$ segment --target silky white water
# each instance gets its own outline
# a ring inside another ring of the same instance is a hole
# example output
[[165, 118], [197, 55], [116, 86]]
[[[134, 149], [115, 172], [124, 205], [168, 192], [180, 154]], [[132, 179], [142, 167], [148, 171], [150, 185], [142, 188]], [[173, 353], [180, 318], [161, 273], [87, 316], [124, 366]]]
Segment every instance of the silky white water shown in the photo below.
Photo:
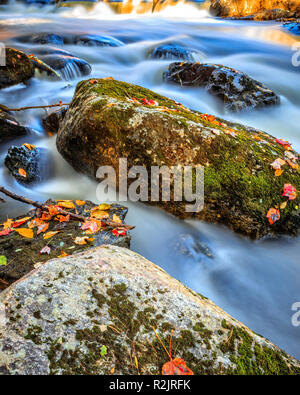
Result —
[[[209, 17], [205, 10], [197, 8], [191, 3], [168, 7], [159, 13], [139, 15], [134, 11], [130, 14], [116, 15], [105, 3], [99, 3], [93, 11], [80, 7], [55, 10], [53, 6], [40, 8], [18, 4], [2, 7], [0, 15], [0, 41], [16, 47], [15, 36], [37, 32], [107, 34], [125, 42], [125, 46], [116, 48], [86, 47], [67, 45], [62, 48], [90, 63], [93, 69], [91, 77], [109, 77], [141, 85], [177, 100], [191, 108], [241, 122], [264, 130], [275, 136], [289, 140], [296, 150], [300, 151], [299, 121], [300, 117], [300, 68], [292, 65], [292, 45], [296, 39], [283, 31], [278, 23], [265, 23], [217, 20]], [[211, 299], [229, 313], [300, 360], [300, 327], [293, 327], [291, 323], [291, 305], [300, 300], [300, 239], [283, 238], [279, 240], [254, 242], [235, 235], [225, 227], [196, 222], [183, 222], [161, 211], [142, 204], [125, 203], [129, 208], [127, 222], [137, 226], [132, 233], [132, 248], [162, 267], [169, 273], [196, 291]], [[41, 119], [45, 114], [44, 109], [15, 113], [21, 123], [36, 129], [36, 135], [8, 143], [1, 147], [0, 184], [37, 200], [45, 200], [50, 197], [85, 199], [96, 201], [96, 183], [73, 170], [56, 151], [55, 138], [45, 137], [41, 125]], [[217, 102], [203, 91], [197, 89], [181, 88], [163, 84], [161, 75], [168, 67], [169, 61], [149, 60], [149, 54], [158, 44], [174, 42], [199, 50], [199, 61], [224, 64], [245, 72], [274, 90], [281, 98], [281, 106], [272, 108], [236, 114], [223, 114]], [[30, 142], [38, 146], [49, 147], [55, 159], [55, 173], [53, 178], [42, 184], [26, 188], [16, 183], [3, 166], [3, 160], [9, 145]], [[18, 107], [71, 101], [78, 78], [71, 81], [54, 82], [44, 77], [33, 78], [29, 87], [18, 86], [0, 91], [0, 102], [9, 107]], [[184, 237], [188, 246], [193, 247], [193, 239], [207, 244], [214, 257], [208, 258], [194, 251], [189, 255], [181, 254], [177, 244]], [[24, 213], [28, 208], [10, 201], [0, 207], [2, 217]], [[20, 48], [33, 50], [40, 46], [18, 44]]]

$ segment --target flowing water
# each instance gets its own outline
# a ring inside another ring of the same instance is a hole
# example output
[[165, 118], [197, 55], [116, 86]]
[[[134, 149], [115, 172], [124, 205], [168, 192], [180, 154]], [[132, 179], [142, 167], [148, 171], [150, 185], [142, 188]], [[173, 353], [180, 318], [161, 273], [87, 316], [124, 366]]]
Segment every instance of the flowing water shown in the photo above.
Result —
[[[211, 18], [204, 9], [191, 3], [182, 3], [164, 8], [161, 12], [140, 14], [139, 10], [131, 1], [129, 9], [132, 14], [117, 14], [106, 3], [98, 3], [94, 9], [79, 7], [56, 9], [52, 7], [39, 8], [17, 4], [3, 7], [0, 16], [0, 41], [15, 46], [15, 36], [39, 32], [108, 34], [126, 43], [124, 47], [106, 48], [65, 45], [64, 49], [92, 64], [92, 77], [111, 77], [141, 85], [177, 100], [194, 109], [239, 121], [267, 131], [276, 136], [290, 140], [296, 150], [300, 151], [299, 119], [300, 115], [300, 67], [294, 67], [291, 60], [293, 53], [291, 46], [296, 40], [281, 29], [280, 24], [233, 21], [222, 21]], [[291, 305], [300, 300], [300, 239], [283, 238], [279, 240], [254, 242], [236, 235], [224, 227], [198, 222], [178, 220], [160, 210], [140, 204], [128, 203], [129, 211], [127, 222], [137, 225], [133, 233], [132, 248], [162, 267], [169, 273], [196, 291], [206, 296], [252, 329], [268, 338], [300, 360], [300, 327], [293, 327], [291, 323]], [[203, 91], [164, 85], [162, 81], [162, 72], [166, 70], [170, 61], [149, 60], [149, 54], [158, 44], [175, 42], [199, 51], [199, 61], [218, 63], [236, 68], [263, 82], [280, 95], [282, 103], [279, 107], [233, 115], [224, 115], [215, 101]], [[95, 201], [96, 183], [75, 171], [58, 155], [55, 146], [55, 137], [46, 137], [41, 126], [41, 119], [45, 114], [44, 110], [17, 112], [17, 119], [22, 123], [35, 129], [37, 134], [7, 144], [1, 148], [1, 165], [9, 145], [27, 142], [50, 148], [55, 159], [55, 175], [47, 182], [27, 189], [16, 183], [2, 165], [0, 171], [0, 184], [15, 191], [41, 201], [50, 197], [88, 199]], [[79, 78], [69, 81], [51, 81], [41, 76], [33, 79], [29, 87], [19, 86], [0, 91], [0, 102], [10, 107], [36, 105], [70, 101]], [[21, 214], [28, 208], [13, 202], [1, 206], [1, 216]], [[209, 258], [199, 252], [197, 243], [206, 243], [212, 252], [214, 258]], [[34, 52], [35, 47], [24, 43], [23, 48]], [[70, 68], [67, 75], [75, 77], [77, 70]]]

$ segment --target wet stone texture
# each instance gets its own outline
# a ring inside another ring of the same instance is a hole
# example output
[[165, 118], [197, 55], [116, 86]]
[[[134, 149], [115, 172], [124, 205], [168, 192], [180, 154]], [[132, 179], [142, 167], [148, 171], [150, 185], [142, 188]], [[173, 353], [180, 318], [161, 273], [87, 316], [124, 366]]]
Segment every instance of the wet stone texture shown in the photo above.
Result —
[[[172, 349], [174, 358], [183, 358], [188, 366], [196, 374], [300, 374], [300, 364], [268, 341], [252, 332], [246, 327], [231, 317], [207, 299], [187, 288], [158, 267], [133, 251], [115, 246], [102, 246], [64, 258], [51, 260], [14, 284], [0, 294], [0, 373], [5, 374], [132, 374], [159, 374], [163, 365], [169, 358], [153, 331], [154, 327], [163, 343], [168, 344], [173, 329]], [[102, 347], [106, 346], [106, 354], [101, 356]]]

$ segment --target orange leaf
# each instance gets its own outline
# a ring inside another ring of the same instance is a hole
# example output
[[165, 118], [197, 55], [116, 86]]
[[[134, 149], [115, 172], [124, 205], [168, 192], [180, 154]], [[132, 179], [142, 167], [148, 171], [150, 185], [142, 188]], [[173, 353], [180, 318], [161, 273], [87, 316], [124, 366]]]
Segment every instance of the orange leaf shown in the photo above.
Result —
[[11, 225], [15, 228], [18, 227], [23, 224], [27, 222], [28, 220], [32, 218], [33, 217], [26, 217], [22, 218], [18, 220], [17, 220]]
[[86, 202], [82, 200], [75, 200], [76, 205], [81, 206], [85, 204]]
[[162, 375], [194, 375], [193, 371], [186, 366], [186, 362], [182, 359], [181, 358], [177, 358], [173, 360], [164, 364], [162, 368]]
[[35, 148], [35, 145], [30, 144], [26, 143], [24, 143], [23, 146], [25, 146], [27, 149], [32, 150]]
[[70, 218], [70, 215], [64, 216], [65, 215], [60, 215], [59, 218], [59, 222], [69, 222]]
[[90, 239], [88, 236], [83, 236], [85, 237], [76, 237], [74, 242], [76, 243], [74, 244], [80, 245], [84, 245], [88, 243], [86, 242], [91, 240]]
[[97, 208], [91, 210], [91, 217], [98, 219], [101, 219], [109, 217], [109, 214], [105, 211], [98, 210]]
[[290, 166], [292, 169], [296, 169], [295, 170], [299, 168], [299, 165], [295, 163], [288, 159], [286, 159], [286, 161]]
[[37, 234], [44, 233], [49, 227], [49, 223], [43, 223], [38, 226]]
[[113, 214], [113, 220], [112, 218], [113, 221], [118, 223], [122, 223], [122, 220], [119, 218], [121, 217], [119, 217], [115, 214]]
[[13, 221], [12, 219], [7, 219], [3, 224], [4, 228], [2, 229], [8, 229], [12, 227]]
[[61, 254], [57, 257], [60, 258], [61, 258], [69, 256], [71, 254], [67, 254], [65, 251], [61, 251]]
[[49, 210], [49, 214], [52, 216], [54, 216], [58, 214], [60, 214], [58, 213], [62, 210], [57, 206], [49, 205], [51, 206], [47, 206], [48, 210]]
[[58, 200], [57, 202], [57, 206], [64, 208], [71, 209], [75, 209], [75, 205], [74, 205], [73, 201], [69, 200]]
[[44, 239], [48, 239], [52, 237], [61, 231], [50, 231], [46, 233], [45, 233], [43, 237]]
[[7, 235], [13, 231], [13, 229], [5, 229], [1, 231], [0, 232], [0, 236], [4, 236]]
[[20, 229], [15, 229], [15, 233], [16, 232], [22, 236], [28, 238], [33, 238], [34, 234], [33, 235], [33, 231], [32, 229], [24, 228], [18, 228]]
[[271, 225], [272, 225], [280, 219], [280, 211], [274, 208], [270, 208], [268, 212], [266, 217], [267, 217], [270, 224]]
[[19, 175], [20, 175], [25, 178], [27, 177], [27, 174], [25, 170], [21, 168], [20, 167], [18, 171]]
[[275, 175], [276, 177], [280, 176], [283, 172], [283, 170], [281, 169], [276, 169], [275, 171]]

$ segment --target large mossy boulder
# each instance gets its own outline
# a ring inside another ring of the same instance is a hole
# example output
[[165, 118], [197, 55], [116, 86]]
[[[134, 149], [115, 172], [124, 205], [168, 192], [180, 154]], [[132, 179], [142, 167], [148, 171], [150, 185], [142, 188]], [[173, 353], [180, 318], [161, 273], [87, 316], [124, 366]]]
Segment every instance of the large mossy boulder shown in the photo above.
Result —
[[30, 78], [34, 76], [34, 67], [31, 62], [27, 55], [20, 51], [12, 48], [5, 48], [6, 60], [6, 66], [0, 66], [0, 89], [1, 89], [21, 83], [26, 83]]
[[[205, 173], [205, 202], [204, 209], [197, 213], [186, 213], [185, 208], [186, 202], [154, 202], [180, 218], [195, 218], [211, 222], [217, 222], [225, 224], [235, 231], [257, 238], [270, 234], [281, 233], [297, 234], [299, 230], [300, 215], [297, 209], [299, 198], [288, 202], [282, 211], [280, 220], [270, 226], [266, 216], [270, 208], [275, 208], [286, 203], [287, 198], [282, 196], [285, 183], [300, 189], [300, 178], [296, 163], [293, 163], [294, 169], [287, 164], [283, 166], [283, 173], [278, 178], [274, 174], [274, 170], [271, 166], [275, 159], [289, 157], [297, 161], [297, 154], [288, 147], [281, 146], [271, 135], [248, 127], [218, 119], [212, 116], [185, 108], [181, 104], [141, 87], [118, 81], [100, 79], [83, 81], [78, 84], [72, 103], [61, 124], [57, 139], [58, 150], [75, 169], [95, 178], [97, 170], [100, 166], [107, 165], [113, 166], [118, 173], [119, 158], [128, 158], [128, 168], [137, 165], [145, 166], [149, 171], [151, 166], [203, 165]], [[158, 105], [146, 105], [142, 100], [146, 98], [152, 104], [151, 100]]]
[[[5, 256], [6, 264], [0, 266], [0, 287], [10, 284], [18, 280], [36, 267], [50, 258], [54, 258], [59, 256], [70, 255], [76, 252], [83, 251], [92, 246], [98, 246], [104, 244], [112, 244], [129, 248], [130, 244], [130, 234], [128, 231], [123, 234], [115, 233], [113, 228], [109, 226], [102, 226], [101, 230], [95, 229], [94, 233], [88, 230], [81, 229], [82, 222], [72, 218], [68, 219], [65, 215], [52, 215], [52, 218], [46, 211], [44, 214], [37, 210], [33, 210], [20, 217], [9, 219], [1, 225], [0, 250], [0, 255]], [[89, 201], [84, 202], [79, 200], [72, 201], [53, 201], [49, 200], [45, 204], [54, 207], [60, 207], [67, 211], [81, 215], [87, 218], [93, 213], [106, 219], [112, 220], [118, 218], [123, 224], [128, 210], [126, 207], [116, 204], [109, 205], [101, 203], [100, 207]], [[69, 209], [63, 206], [71, 207]], [[96, 211], [90, 211], [96, 208]]]
[[163, 364], [170, 360], [154, 332], [153, 327], [163, 344], [168, 345], [172, 331], [172, 357], [183, 359], [194, 374], [236, 374], [275, 375], [300, 373], [300, 363], [262, 337], [257, 335], [205, 298], [189, 289], [155, 265], [136, 253], [116, 246], [102, 246], [64, 258], [50, 260], [0, 294], [0, 374], [33, 375], [66, 374], [79, 375], [128, 374], [160, 374]]
[[170, 64], [168, 71], [164, 73], [164, 80], [167, 82], [177, 84], [181, 86], [186, 86], [204, 88], [207, 92], [220, 100], [225, 110], [233, 112], [250, 109], [254, 109], [272, 105], [279, 104], [280, 100], [277, 95], [263, 84], [253, 79], [244, 73], [222, 65], [194, 63], [184, 63], [176, 62]]

